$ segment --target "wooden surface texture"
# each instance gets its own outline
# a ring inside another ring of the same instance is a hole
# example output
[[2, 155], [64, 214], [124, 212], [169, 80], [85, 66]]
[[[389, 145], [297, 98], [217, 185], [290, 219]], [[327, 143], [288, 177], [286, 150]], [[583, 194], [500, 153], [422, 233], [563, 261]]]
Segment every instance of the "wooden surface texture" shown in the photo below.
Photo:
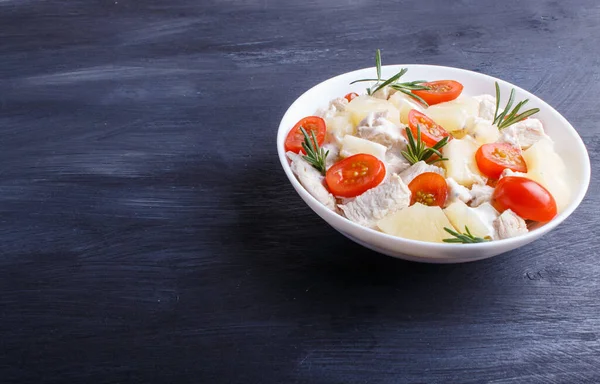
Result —
[[[424, 383], [600, 383], [600, 208], [598, 169], [600, 162], [600, 3], [595, 0], [560, 1], [472, 0], [454, 1], [276, 0], [96, 0], [82, 1], [0, 0], [0, 383]], [[551, 104], [575, 126], [587, 146], [592, 162], [592, 183], [581, 207], [555, 231], [529, 246], [489, 260], [463, 265], [422, 265], [385, 257], [352, 243], [323, 222], [297, 196], [280, 167], [275, 145], [276, 128], [287, 107], [305, 90], [334, 75], [372, 65], [375, 48], [382, 48], [385, 63], [424, 63], [459, 67], [497, 76], [533, 92]]]

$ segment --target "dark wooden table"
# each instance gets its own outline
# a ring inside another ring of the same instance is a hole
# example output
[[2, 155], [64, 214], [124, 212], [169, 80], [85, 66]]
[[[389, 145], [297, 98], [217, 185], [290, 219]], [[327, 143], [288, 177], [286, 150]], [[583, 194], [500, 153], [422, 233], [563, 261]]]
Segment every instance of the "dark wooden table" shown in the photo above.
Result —
[[600, 383], [600, 335], [599, 180], [594, 174], [586, 200], [556, 231], [527, 247], [489, 260], [463, 265], [422, 265], [389, 258], [359, 247], [330, 228], [301, 201], [285, 178], [276, 156], [275, 135], [279, 120], [290, 103], [307, 88], [334, 75], [373, 64], [374, 49], [381, 48], [386, 63], [427, 63], [461, 67], [501, 77], [541, 96], [571, 121], [587, 144], [595, 173], [600, 162], [600, 4], [597, 0], [561, 1], [493, 1], [229, 0], [118, 0], [72, 1], [0, 0], [0, 382], [5, 383], [482, 383]]

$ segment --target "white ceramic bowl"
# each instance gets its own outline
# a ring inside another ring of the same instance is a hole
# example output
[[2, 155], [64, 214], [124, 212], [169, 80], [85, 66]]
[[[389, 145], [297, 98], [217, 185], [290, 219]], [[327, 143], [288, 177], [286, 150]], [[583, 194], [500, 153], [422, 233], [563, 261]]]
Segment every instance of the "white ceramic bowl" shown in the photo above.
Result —
[[586, 148], [579, 135], [567, 120], [548, 104], [532, 94], [507, 82], [483, 74], [450, 67], [423, 65], [392, 65], [382, 67], [382, 78], [389, 78], [404, 67], [409, 69], [404, 77], [405, 81], [421, 79], [435, 80], [442, 79], [453, 79], [463, 83], [465, 95], [494, 94], [494, 81], [499, 82], [502, 96], [507, 97], [511, 88], [516, 88], [516, 100], [529, 99], [528, 107], [539, 107], [541, 112], [535, 116], [542, 120], [546, 131], [556, 144], [555, 148], [570, 171], [571, 180], [568, 181], [572, 191], [572, 200], [566, 209], [551, 221], [520, 237], [477, 244], [454, 244], [425, 242], [395, 237], [361, 226], [326, 208], [304, 189], [292, 172], [285, 154], [284, 141], [288, 132], [298, 120], [306, 116], [314, 115], [317, 109], [326, 107], [331, 99], [342, 96], [350, 92], [364, 93], [367, 83], [349, 84], [353, 80], [364, 78], [372, 78], [375, 74], [375, 68], [367, 68], [343, 74], [327, 80], [313, 87], [300, 96], [289, 108], [283, 117], [278, 130], [277, 145], [279, 158], [285, 172], [294, 188], [303, 200], [323, 219], [346, 237], [368, 248], [387, 255], [408, 260], [432, 263], [457, 263], [485, 259], [523, 246], [539, 238], [553, 229], [569, 216], [578, 206], [584, 197], [590, 181], [590, 162]]

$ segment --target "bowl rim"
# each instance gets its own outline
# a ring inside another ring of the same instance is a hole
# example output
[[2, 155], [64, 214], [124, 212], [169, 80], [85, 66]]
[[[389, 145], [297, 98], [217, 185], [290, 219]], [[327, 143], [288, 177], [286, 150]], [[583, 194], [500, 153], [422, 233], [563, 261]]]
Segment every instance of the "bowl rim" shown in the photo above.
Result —
[[[582, 180], [578, 183], [579, 187], [568, 206], [559, 214], [550, 221], [522, 235], [511, 238], [479, 243], [469, 244], [469, 250], [482, 250], [496, 247], [501, 244], [509, 247], [516, 244], [531, 242], [557, 227], [578, 208], [587, 193], [591, 177], [591, 164], [587, 149], [580, 135], [564, 116], [542, 99], [528, 91], [510, 82], [482, 73], [455, 67], [425, 64], [393, 64], [382, 66], [382, 70], [404, 67], [411, 68], [434, 68], [468, 73], [473, 76], [484, 78], [490, 81], [497, 81], [500, 85], [509, 86], [525, 94], [530, 100], [535, 101], [552, 115], [557, 120], [561, 122], [561, 129], [567, 129], [575, 136], [577, 145], [583, 159]], [[307, 191], [300, 183], [292, 171], [283, 146], [284, 139], [291, 128], [283, 124], [289, 114], [293, 113], [297, 106], [304, 97], [316, 88], [340, 78], [376, 69], [373, 67], [366, 67], [337, 75], [324, 80], [308, 89], [295, 99], [281, 118], [277, 133], [276, 144], [280, 162], [288, 178], [296, 191], [306, 203], [306, 199], [315, 204], [306, 204], [316, 213], [328, 223], [336, 228], [344, 229], [344, 227], [359, 231], [363, 231], [393, 244], [393, 249], [401, 249], [401, 245], [414, 246], [428, 246], [432, 251], [464, 248], [464, 244], [454, 243], [440, 243], [409, 239], [391, 235], [358, 224], [327, 208]], [[319, 211], [312, 206], [319, 206]], [[329, 223], [330, 219], [334, 224]]]

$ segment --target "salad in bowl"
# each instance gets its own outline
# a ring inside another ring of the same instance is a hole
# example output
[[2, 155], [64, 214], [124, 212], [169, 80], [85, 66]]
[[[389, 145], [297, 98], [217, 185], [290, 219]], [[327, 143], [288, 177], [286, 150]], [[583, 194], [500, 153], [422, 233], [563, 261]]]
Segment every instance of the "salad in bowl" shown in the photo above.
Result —
[[383, 76], [380, 52], [376, 51], [376, 68], [371, 77], [351, 79], [352, 92], [345, 91], [289, 125], [282, 139], [283, 151], [291, 172], [302, 187], [327, 212], [368, 230], [411, 242], [470, 244], [495, 242], [527, 236], [568, 211], [572, 212], [582, 199], [589, 180], [589, 164], [583, 193], [574, 187], [572, 175], [547, 127], [549, 123], [540, 116], [540, 109], [526, 98], [520, 98], [514, 88], [503, 93], [498, 82], [491, 83], [488, 92], [481, 92], [483, 86], [469, 87], [471, 82], [453, 78], [430, 78], [408, 81], [409, 68], [396, 68], [387, 78]]

